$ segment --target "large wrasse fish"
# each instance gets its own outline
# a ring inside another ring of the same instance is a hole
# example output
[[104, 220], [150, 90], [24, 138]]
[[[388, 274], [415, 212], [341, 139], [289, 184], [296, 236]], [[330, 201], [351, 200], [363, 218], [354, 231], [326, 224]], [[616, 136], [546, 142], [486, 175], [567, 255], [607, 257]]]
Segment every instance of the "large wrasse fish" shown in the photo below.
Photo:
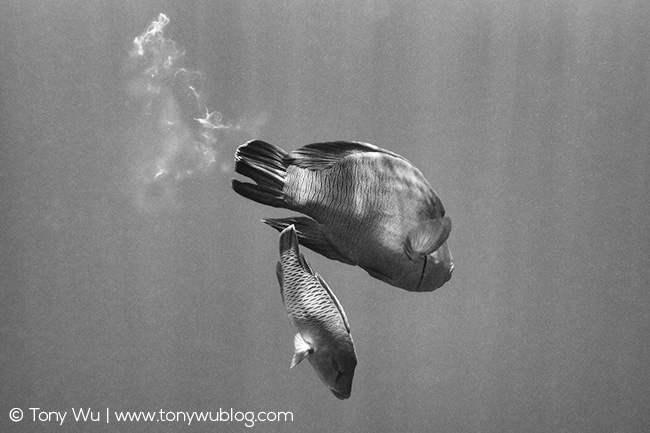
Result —
[[288, 153], [278, 147], [260, 140], [252, 140], [240, 146], [235, 153], [235, 171], [254, 180], [254, 184], [233, 179], [232, 186], [237, 193], [249, 199], [267, 205], [296, 211], [306, 216], [262, 220], [280, 231], [293, 224], [297, 232], [300, 244], [331, 259], [362, 267], [372, 276], [389, 284], [409, 291], [422, 292], [433, 291], [450, 280], [454, 266], [452, 256], [446, 242], [451, 230], [451, 219], [447, 216], [441, 200], [419, 170], [400, 155], [367, 143], [355, 142], [331, 142], [310, 144]]

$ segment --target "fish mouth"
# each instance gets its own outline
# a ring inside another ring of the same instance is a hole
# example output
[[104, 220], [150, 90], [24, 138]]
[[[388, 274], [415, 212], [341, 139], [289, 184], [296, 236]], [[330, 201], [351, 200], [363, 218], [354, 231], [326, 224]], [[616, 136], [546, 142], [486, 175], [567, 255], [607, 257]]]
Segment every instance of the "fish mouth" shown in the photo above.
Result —
[[339, 399], [343, 400], [349, 398], [351, 394], [351, 392], [340, 392], [334, 389], [330, 389], [333, 394]]
[[450, 265], [450, 269], [444, 277], [444, 281], [438, 285], [433, 289], [424, 289], [421, 287], [425, 276], [428, 256], [424, 256], [423, 264], [421, 274], [418, 282], [416, 291], [420, 292], [425, 291], [432, 291], [442, 286], [452, 278], [452, 274], [455, 267], [453, 263]]
[[417, 291], [421, 291], [421, 285], [424, 278], [427, 262], [427, 256], [424, 256], [422, 270], [419, 281], [418, 280]]

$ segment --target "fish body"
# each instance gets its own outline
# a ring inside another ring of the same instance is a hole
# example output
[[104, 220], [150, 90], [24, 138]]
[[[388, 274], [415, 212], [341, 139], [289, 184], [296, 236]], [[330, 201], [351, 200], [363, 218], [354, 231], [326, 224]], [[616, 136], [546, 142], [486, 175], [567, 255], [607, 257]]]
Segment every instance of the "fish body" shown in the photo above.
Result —
[[410, 291], [434, 291], [450, 279], [454, 265], [452, 256], [446, 242], [451, 230], [451, 220], [445, 213], [441, 200], [419, 170], [402, 156], [367, 143], [355, 142], [334, 142], [310, 144], [288, 153], [278, 147], [259, 140], [252, 140], [240, 146], [235, 155], [235, 171], [254, 180], [255, 184], [233, 180], [232, 187], [240, 195], [263, 204], [289, 209], [308, 216], [262, 220], [280, 231], [293, 223], [301, 244], [331, 259], [362, 267], [372, 276], [394, 286]]
[[346, 399], [350, 397], [353, 378], [357, 360], [348, 320], [340, 303], [325, 281], [312, 269], [299, 250], [298, 240], [293, 224], [280, 232], [280, 261], [277, 266], [276, 271], [281, 290], [282, 299], [295, 334], [294, 339], [295, 352], [291, 362], [291, 369], [305, 358], [310, 362], [320, 379], [338, 399]]

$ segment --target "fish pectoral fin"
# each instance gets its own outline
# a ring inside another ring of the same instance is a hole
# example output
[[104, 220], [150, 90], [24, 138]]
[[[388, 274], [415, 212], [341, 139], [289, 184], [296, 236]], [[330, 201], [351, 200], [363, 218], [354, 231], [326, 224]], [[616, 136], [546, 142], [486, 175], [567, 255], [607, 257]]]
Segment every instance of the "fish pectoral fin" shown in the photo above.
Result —
[[309, 355], [314, 352], [313, 348], [310, 344], [305, 341], [300, 333], [296, 333], [294, 337], [294, 341], [295, 351], [293, 356], [291, 362], [290, 368], [293, 368]]
[[451, 230], [451, 219], [447, 216], [439, 218], [432, 219], [422, 222], [408, 233], [404, 245], [404, 250], [410, 260], [417, 260], [418, 258], [426, 256], [437, 250], [447, 239]]
[[298, 240], [300, 245], [310, 249], [324, 256], [329, 259], [340, 261], [347, 264], [356, 265], [350, 258], [341, 253], [337, 247], [331, 242], [325, 228], [318, 222], [308, 217], [289, 217], [275, 219], [269, 217], [261, 220], [278, 231], [282, 231], [291, 225], [294, 225]]

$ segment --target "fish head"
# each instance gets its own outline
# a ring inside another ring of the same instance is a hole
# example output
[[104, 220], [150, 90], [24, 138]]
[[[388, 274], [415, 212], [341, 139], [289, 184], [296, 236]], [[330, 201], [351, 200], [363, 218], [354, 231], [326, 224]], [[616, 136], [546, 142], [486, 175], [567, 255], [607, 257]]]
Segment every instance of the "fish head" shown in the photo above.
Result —
[[454, 267], [453, 258], [448, 247], [446, 241], [435, 251], [427, 255], [415, 255], [410, 258], [406, 252], [404, 252], [397, 263], [393, 262], [394, 266], [384, 268], [380, 270], [376, 267], [369, 267], [361, 265], [371, 276], [387, 283], [393, 286], [401, 288], [410, 292], [431, 292], [443, 286], [451, 278]]
[[357, 362], [356, 356], [353, 345], [350, 340], [350, 344], [338, 344], [330, 348], [323, 348], [317, 349], [315, 353], [308, 358], [313, 367], [321, 380], [338, 399], [346, 399], [350, 397], [351, 393], [353, 377]]
[[423, 268], [422, 272], [422, 276], [416, 291], [425, 292], [429, 292], [442, 287], [445, 283], [451, 279], [454, 267], [453, 258], [446, 242], [435, 251], [424, 258], [421, 263]]

